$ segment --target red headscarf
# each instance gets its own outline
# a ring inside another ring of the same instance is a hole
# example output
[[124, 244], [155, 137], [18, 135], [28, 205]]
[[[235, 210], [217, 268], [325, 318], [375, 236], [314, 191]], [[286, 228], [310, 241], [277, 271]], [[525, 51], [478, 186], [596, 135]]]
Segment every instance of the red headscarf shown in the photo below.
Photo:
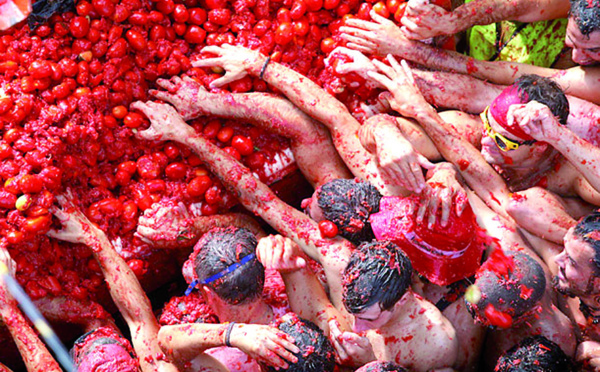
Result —
[[519, 91], [518, 86], [512, 85], [503, 90], [497, 98], [491, 103], [489, 113], [497, 123], [510, 133], [524, 140], [533, 140], [534, 138], [527, 134], [520, 128], [518, 124], [514, 122], [510, 125], [509, 125], [507, 118], [509, 107], [514, 104], [521, 104], [529, 102], [527, 93]]

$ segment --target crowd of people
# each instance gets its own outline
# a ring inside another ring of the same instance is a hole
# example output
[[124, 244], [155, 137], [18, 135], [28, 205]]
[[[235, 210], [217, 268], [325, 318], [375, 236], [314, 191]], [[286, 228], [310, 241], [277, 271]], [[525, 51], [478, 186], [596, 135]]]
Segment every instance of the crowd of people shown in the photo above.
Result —
[[[600, 70], [592, 65], [600, 63], [600, 0], [471, 0], [451, 11], [422, 0], [410, 0], [401, 25], [372, 12], [370, 21], [349, 17], [339, 31], [347, 46], [335, 49], [329, 57], [344, 56], [336, 68], [339, 74], [354, 73], [382, 91], [377, 104], [366, 105], [360, 118], [311, 80], [255, 50], [229, 44], [206, 46], [192, 64], [196, 67], [219, 69], [225, 72], [207, 88], [188, 76], [157, 80], [152, 101], [131, 104], [148, 118], [151, 126], [136, 133], [141, 140], [173, 142], [192, 151], [255, 218], [245, 214], [194, 216], [182, 205], [165, 200], [155, 204], [139, 219], [138, 236], [159, 249], [194, 248], [181, 270], [189, 286], [184, 296], [173, 299], [169, 322], [159, 322], [137, 278], [101, 230], [80, 211], [68, 190], [57, 198], [59, 204], [51, 211], [63, 226], [47, 234], [55, 239], [89, 246], [102, 272], [113, 300], [130, 329], [125, 338], [110, 315], [96, 304], [62, 297], [36, 303], [46, 317], [78, 324], [84, 333], [70, 351], [79, 372], [106, 371], [545, 371], [600, 370], [600, 109]], [[185, 121], [209, 115], [243, 120], [289, 139], [297, 166], [315, 190], [299, 210], [284, 201], [240, 162], [195, 131]], [[4, 287], [0, 287], [0, 314], [14, 334], [29, 370], [60, 371], [58, 365], [25, 321]], [[217, 89], [248, 75], [261, 79], [280, 94], [227, 92]], [[431, 37], [452, 36], [467, 29], [467, 54], [445, 51], [422, 41]], [[260, 225], [259, 218], [272, 228], [269, 236]], [[11, 267], [10, 256], [4, 251], [0, 258]], [[561, 53], [566, 45], [573, 54]]]

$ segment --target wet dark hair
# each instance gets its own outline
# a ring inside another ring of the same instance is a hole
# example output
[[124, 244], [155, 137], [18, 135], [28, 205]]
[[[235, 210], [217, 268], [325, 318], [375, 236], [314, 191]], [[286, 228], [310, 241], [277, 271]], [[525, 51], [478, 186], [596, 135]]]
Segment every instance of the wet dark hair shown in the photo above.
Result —
[[321, 186], [316, 195], [318, 205], [321, 209], [325, 218], [335, 224], [338, 228], [340, 235], [357, 245], [364, 241], [369, 241], [375, 238], [368, 219], [370, 215], [379, 211], [379, 203], [382, 196], [376, 188], [368, 182], [359, 180], [343, 179], [335, 179]]
[[574, 365], [572, 361], [557, 344], [547, 339], [546, 337], [538, 335], [526, 338], [503, 354], [497, 362], [494, 372], [574, 372]]
[[[295, 372], [322, 372], [333, 371], [335, 367], [335, 355], [333, 347], [331, 343], [320, 328], [313, 323], [307, 320], [299, 318], [296, 314], [290, 313], [279, 319], [277, 326], [280, 330], [293, 337], [296, 345], [301, 351], [294, 354], [298, 359], [298, 363], [292, 363], [288, 362], [289, 367], [284, 371]], [[267, 365], [267, 370], [271, 372], [278, 371], [274, 368]], [[285, 369], [278, 369], [280, 371]]]
[[360, 369], [356, 370], [356, 372], [408, 372], [408, 370], [392, 362], [375, 361], [362, 366]]
[[554, 81], [548, 78], [531, 74], [529, 75], [524, 75], [516, 80], [514, 84], [517, 88], [519, 92], [519, 96], [524, 102], [535, 101], [539, 102], [549, 107], [554, 116], [556, 116], [561, 124], [566, 125], [569, 114], [569, 103], [565, 94], [558, 84]]
[[516, 253], [512, 256], [513, 267], [509, 268], [507, 275], [495, 271], [495, 265], [484, 265], [478, 274], [475, 284], [481, 292], [481, 299], [476, 303], [467, 302], [467, 306], [472, 316], [488, 326], [494, 325], [486, 315], [486, 310], [490, 304], [496, 310], [510, 316], [514, 320], [533, 309], [544, 294], [546, 289], [546, 280], [544, 271], [541, 265], [531, 257], [523, 253]]
[[597, 210], [579, 220], [574, 230], [574, 234], [588, 244], [594, 249], [594, 256], [593, 260], [596, 276], [600, 276], [600, 211]]
[[[194, 262], [194, 269], [200, 282], [201, 283], [208, 278], [221, 272], [233, 264], [238, 263], [245, 257], [255, 253], [257, 242], [256, 238], [249, 230], [242, 228], [230, 227], [226, 228], [215, 228], [206, 233], [197, 244], [194, 250], [198, 252]], [[207, 284], [217, 295], [228, 303], [234, 305], [251, 301], [259, 297], [263, 291], [265, 276], [264, 267], [254, 256], [249, 262], [245, 263], [231, 272], [218, 279]]]
[[570, 15], [573, 19], [578, 27], [581, 34], [586, 35], [589, 39], [589, 34], [595, 31], [600, 31], [600, 0], [571, 0]]
[[391, 309], [405, 293], [411, 284], [412, 266], [408, 256], [394, 243], [387, 241], [375, 241], [362, 243], [351, 255], [342, 277], [343, 293], [343, 302], [346, 309], [353, 314], [360, 313], [377, 302], [383, 311]]

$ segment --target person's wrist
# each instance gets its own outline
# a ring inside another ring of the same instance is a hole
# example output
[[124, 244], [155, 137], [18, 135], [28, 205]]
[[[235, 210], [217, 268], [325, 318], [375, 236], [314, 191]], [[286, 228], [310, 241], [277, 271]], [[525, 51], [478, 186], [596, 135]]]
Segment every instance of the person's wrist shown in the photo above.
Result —
[[[265, 63], [269, 57], [266, 56], [260, 53], [257, 53], [257, 57], [251, 62], [247, 65], [245, 69], [249, 74], [257, 77], [261, 75], [261, 71], [263, 78], [268, 68], [275, 62], [269, 59], [269, 62], [267, 66], [265, 66]], [[265, 67], [264, 72], [263, 67]]]

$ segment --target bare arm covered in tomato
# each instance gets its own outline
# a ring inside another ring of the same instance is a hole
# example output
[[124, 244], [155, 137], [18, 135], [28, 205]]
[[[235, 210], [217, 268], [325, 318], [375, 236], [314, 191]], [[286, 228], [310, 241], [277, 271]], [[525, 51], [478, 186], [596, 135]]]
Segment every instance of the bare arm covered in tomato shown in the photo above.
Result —
[[73, 243], [85, 244], [90, 247], [103, 273], [113, 299], [130, 328], [133, 346], [138, 355], [140, 366], [144, 372], [153, 371], [168, 372], [177, 370], [175, 366], [165, 361], [164, 356], [158, 345], [157, 337], [159, 326], [153, 312], [149, 301], [134, 273], [116, 251], [102, 230], [93, 225], [78, 209], [74, 203], [73, 196], [69, 192], [56, 197], [62, 208], [54, 207], [53, 212], [63, 225], [62, 229], [58, 231], [54, 230], [48, 231], [48, 236]]
[[211, 115], [247, 121], [268, 131], [289, 138], [296, 162], [299, 168], [314, 187], [336, 178], [352, 178], [351, 174], [347, 169], [333, 145], [328, 131], [323, 126], [300, 110], [288, 100], [267, 93], [213, 93], [206, 91], [202, 85], [189, 77], [174, 77], [170, 80], [158, 79], [157, 84], [167, 91], [150, 90], [150, 93], [156, 97], [172, 104], [185, 119], [189, 120], [200, 116]]
[[261, 77], [268, 83], [279, 90], [300, 109], [323, 124], [330, 130], [333, 142], [343, 160], [354, 175], [368, 181], [378, 188], [383, 195], [405, 195], [410, 186], [405, 184], [399, 185], [383, 176], [377, 166], [376, 159], [366, 152], [359, 142], [357, 135], [360, 124], [350, 113], [345, 105], [330, 95], [309, 79], [290, 69], [278, 63], [269, 60], [261, 53], [237, 46], [224, 45], [220, 47], [213, 46], [207, 47], [203, 51], [218, 55], [217, 57], [200, 60], [194, 63], [195, 66], [204, 67], [219, 66], [224, 68], [227, 72], [223, 77], [212, 82], [210, 86], [219, 87], [229, 82], [240, 78], [248, 74]]
[[[10, 332], [28, 371], [43, 372], [58, 372], [62, 371], [58, 364], [54, 359], [44, 344], [40, 339], [18, 307], [17, 303], [10, 294], [3, 280], [0, 280], [0, 319]], [[15, 265], [5, 247], [0, 247], [0, 259], [9, 269], [11, 276], [15, 274], [14, 269]]]
[[132, 107], [143, 111], [151, 122], [150, 128], [145, 131], [138, 133], [139, 137], [148, 140], [171, 140], [187, 146], [195, 152], [199, 157], [230, 191], [236, 195], [243, 206], [261, 217], [282, 234], [291, 238], [312, 258], [321, 263], [325, 269], [331, 289], [331, 296], [335, 305], [341, 307], [341, 273], [346, 264], [352, 244], [342, 238], [328, 239], [322, 238], [316, 222], [297, 210], [280, 200], [269, 187], [255, 178], [249, 170], [229, 155], [193, 131], [171, 106], [164, 104], [135, 102]]
[[515, 1], [495, 0], [475, 0], [464, 4], [451, 11], [447, 10], [440, 6], [427, 1], [417, 0], [409, 0], [406, 9], [401, 21], [404, 27], [402, 29], [406, 36], [411, 39], [421, 40], [441, 35], [450, 35], [464, 31], [475, 25], [485, 25], [506, 20], [513, 20], [523, 22], [531, 22], [566, 17], [569, 9], [569, 4], [561, 0], [519, 0]]

